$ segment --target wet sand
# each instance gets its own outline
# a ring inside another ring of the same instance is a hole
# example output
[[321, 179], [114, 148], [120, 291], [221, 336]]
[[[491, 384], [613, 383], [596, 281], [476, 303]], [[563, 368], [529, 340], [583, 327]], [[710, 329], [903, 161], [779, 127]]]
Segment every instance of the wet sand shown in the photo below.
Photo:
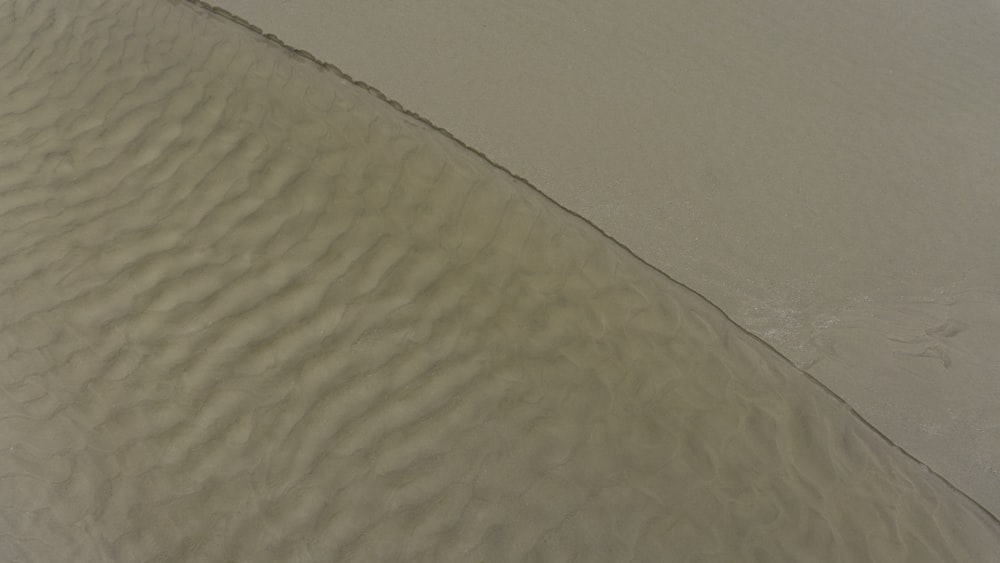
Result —
[[470, 6], [448, 0], [372, 4], [364, 0], [216, 0], [218, 4], [379, 89], [535, 184], [542, 192], [588, 219], [650, 263], [706, 296], [737, 322], [837, 392], [881, 430], [990, 509], [1000, 515], [1000, 265], [997, 184], [1000, 165], [1000, 5], [996, 1], [884, 0], [875, 3], [772, 0], [674, 2], [577, 0], [572, 3], [502, 0]]
[[373, 93], [221, 16], [184, 2], [46, 1], [0, 4], [0, 351], [0, 559], [19, 561], [510, 561], [940, 561], [986, 561], [1000, 551], [1000, 526], [988, 513], [866, 425], [848, 406], [701, 297], [643, 262], [589, 224], [427, 123], [394, 108]]

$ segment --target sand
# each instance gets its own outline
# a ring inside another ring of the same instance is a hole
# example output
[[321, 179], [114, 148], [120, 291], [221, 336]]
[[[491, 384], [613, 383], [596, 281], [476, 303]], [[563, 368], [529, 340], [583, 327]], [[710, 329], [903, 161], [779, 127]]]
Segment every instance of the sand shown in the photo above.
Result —
[[706, 296], [739, 323], [836, 391], [885, 433], [1000, 515], [1000, 264], [997, 183], [1000, 173], [1000, 8], [996, 1], [882, 0], [875, 2], [826, 2], [807, 0], [572, 2], [501, 0], [471, 4], [444, 0], [374, 3], [364, 0], [216, 0], [222, 6], [379, 89], [530, 181], [547, 195], [590, 220], [647, 261]]
[[186, 2], [41, 1], [0, 3], [0, 407], [0, 559], [15, 561], [988, 561], [1000, 551], [1000, 524], [970, 499], [880, 435], [838, 398], [700, 296], [643, 262], [591, 225], [443, 133], [341, 76], [217, 14]]

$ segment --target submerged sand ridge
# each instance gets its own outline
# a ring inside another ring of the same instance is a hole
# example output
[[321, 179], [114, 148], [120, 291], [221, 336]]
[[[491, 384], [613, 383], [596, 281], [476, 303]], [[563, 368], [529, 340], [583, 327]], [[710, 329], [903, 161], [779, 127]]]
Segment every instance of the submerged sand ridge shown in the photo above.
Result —
[[376, 561], [380, 560], [699, 561], [990, 561], [1000, 550], [1000, 527], [987, 513], [879, 436], [837, 400], [698, 296], [645, 265], [598, 231], [439, 132], [336, 75], [221, 17], [188, 3], [112, 1], [42, 2], [0, 4], [0, 319], [0, 558], [27, 561]]

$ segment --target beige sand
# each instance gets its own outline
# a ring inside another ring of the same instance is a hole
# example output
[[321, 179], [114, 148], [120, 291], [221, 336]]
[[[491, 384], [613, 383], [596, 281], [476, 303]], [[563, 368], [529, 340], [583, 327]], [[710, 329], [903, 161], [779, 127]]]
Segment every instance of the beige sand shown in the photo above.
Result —
[[647, 266], [589, 225], [416, 118], [406, 116], [360, 87], [221, 17], [185, 3], [43, 0], [0, 4], [0, 411], [0, 559], [18, 561], [987, 561], [1000, 550], [1000, 525], [978, 506], [865, 425], [848, 407], [700, 297]]
[[380, 89], [530, 181], [559, 202], [586, 217], [649, 262], [703, 294], [733, 318], [835, 390], [898, 442], [1000, 515], [1000, 208], [997, 197], [1000, 160], [1000, 6], [996, 1], [882, 0], [875, 2], [824, 2], [815, 0], [543, 2], [529, 0], [384, 2], [361, 0], [218, 0], [218, 4]]

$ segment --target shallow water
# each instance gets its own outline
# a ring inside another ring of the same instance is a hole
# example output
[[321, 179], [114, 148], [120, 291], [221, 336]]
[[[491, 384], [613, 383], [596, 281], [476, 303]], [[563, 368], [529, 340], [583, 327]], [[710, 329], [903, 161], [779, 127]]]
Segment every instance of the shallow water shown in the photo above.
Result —
[[986, 561], [1000, 550], [1000, 526], [977, 506], [870, 429], [849, 408], [696, 295], [644, 264], [590, 226], [418, 119], [404, 115], [368, 91], [216, 14], [183, 2], [42, 1], [0, 3], [0, 364], [0, 515], [0, 557], [25, 561], [660, 560], [683, 561]]

